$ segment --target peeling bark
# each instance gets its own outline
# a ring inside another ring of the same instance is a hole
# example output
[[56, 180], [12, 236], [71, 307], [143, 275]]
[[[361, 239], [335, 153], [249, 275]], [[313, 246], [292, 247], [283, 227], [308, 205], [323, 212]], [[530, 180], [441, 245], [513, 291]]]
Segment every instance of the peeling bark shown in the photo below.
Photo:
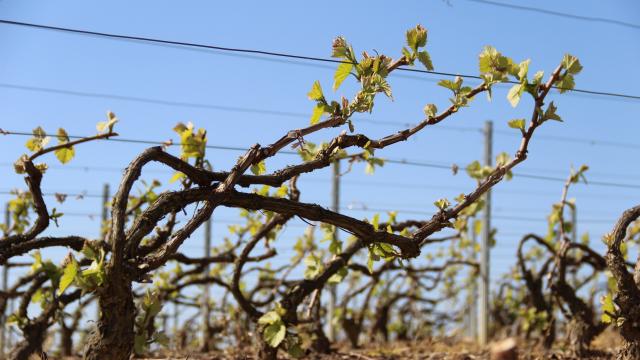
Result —
[[100, 313], [100, 317], [95, 328], [86, 343], [84, 360], [99, 360], [103, 359], [122, 360], [128, 360], [133, 350], [134, 338], [134, 322], [136, 313], [131, 286], [131, 281], [120, 275], [100, 289], [98, 294]]

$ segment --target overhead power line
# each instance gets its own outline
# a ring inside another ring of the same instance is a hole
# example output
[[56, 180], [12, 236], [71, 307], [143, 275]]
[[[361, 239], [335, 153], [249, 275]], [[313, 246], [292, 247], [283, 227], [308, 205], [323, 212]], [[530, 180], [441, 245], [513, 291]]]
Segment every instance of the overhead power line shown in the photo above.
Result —
[[468, 1], [495, 6], [513, 9], [550, 15], [578, 20], [593, 22], [597, 22], [621, 26], [637, 30], [640, 29], [640, 25], [613, 19], [604, 18], [579, 15], [561, 12], [539, 8], [514, 4], [493, 1], [485, 0], [466, 0]]
[[[117, 137], [112, 138], [107, 138], [99, 139], [100, 141], [104, 141], [139, 144], [161, 146], [181, 146], [181, 143], [174, 143], [169, 140], [165, 141], [160, 141], [136, 139], [132, 139]], [[247, 151], [247, 148], [230, 146], [214, 145], [206, 145], [206, 148], [211, 149], [235, 151]], [[29, 132], [16, 132], [0, 129], [0, 135], [34, 136]], [[68, 135], [68, 139], [79, 139], [86, 138], [86, 136], [72, 135]], [[292, 151], [280, 151], [279, 153], [290, 155], [296, 155], [299, 153]]]
[[[208, 49], [236, 53], [240, 53], [260, 55], [282, 58], [329, 63], [344, 63], [346, 61], [302, 55], [280, 52], [250, 49], [226, 47], [189, 42], [167, 40], [147, 37], [117, 34], [62, 27], [0, 19], [0, 23], [10, 25], [56, 31], [123, 40], [129, 40], [171, 45]], [[452, 73], [401, 67], [397, 70], [409, 72], [420, 73], [453, 77], [458, 76], [469, 79], [482, 80], [481, 77], [474, 75]], [[603, 96], [640, 100], [640, 96], [618, 93], [581, 89], [564, 89], [572, 92]], [[517, 84], [514, 80], [507, 82]]]
[[[399, 213], [429, 216], [433, 216], [435, 213], [421, 210], [397, 208], [393, 206], [387, 209], [373, 207], [369, 207], [365, 205], [358, 207], [353, 206], [353, 204], [342, 204], [341, 206], [345, 211], [368, 212], [375, 212], [382, 213], [390, 211], [396, 211]], [[530, 217], [502, 215], [494, 215], [493, 217], [497, 219], [521, 222], [546, 222], [547, 220], [544, 216], [540, 217], [528, 216]], [[58, 193], [43, 193], [44, 196], [58, 196], [61, 194], [71, 197], [102, 198], [102, 195], [81, 192], [79, 193], [68, 193], [60, 192]], [[78, 217], [92, 217], [99, 218], [100, 214], [91, 212], [61, 211], [65, 216]], [[596, 223], [613, 224], [615, 220], [591, 219], [579, 219], [583, 223]], [[230, 224], [237, 224], [241, 219], [237, 220], [227, 219], [224, 220], [218, 219], [214, 221]], [[11, 191], [1, 190], [0, 195], [10, 195]], [[512, 213], [512, 211], [502, 210], [498, 213]], [[330, 209], [330, 206], [323, 206]]]
[[[492, 218], [503, 220], [515, 221], [530, 222], [547, 222], [546, 217], [525, 217], [521, 216], [499, 215], [492, 215]], [[347, 207], [346, 210], [355, 211], [378, 212], [386, 212], [392, 209], [373, 208], [364, 206], [362, 207]], [[399, 213], [411, 214], [428, 216], [432, 216], [435, 214], [432, 212], [418, 210], [404, 209], [393, 209]], [[614, 219], [610, 220], [596, 219], [579, 219], [580, 222], [585, 223], [595, 223], [612, 224], [616, 221]]]
[[[30, 86], [6, 83], [0, 83], [0, 87], [5, 88], [58, 94], [84, 97], [109, 99], [154, 104], [166, 106], [208, 109], [233, 112], [268, 115], [310, 119], [310, 113], [284, 111], [234, 106], [176, 101], [153, 98], [133, 96], [127, 96], [104, 93], [89, 92], [45, 87]], [[376, 125], [401, 126], [410, 126], [413, 124], [392, 121], [378, 120], [359, 117], [354, 117], [355, 121], [370, 123]], [[464, 132], [480, 132], [481, 128], [457, 126], [440, 126], [435, 128], [441, 130], [446, 130]]]
[[[90, 92], [44, 87], [30, 86], [6, 83], [0, 83], [0, 87], [5, 88], [84, 97], [101, 98], [154, 104], [166, 106], [199, 108], [233, 112], [258, 114], [308, 119], [310, 114], [299, 112], [293, 112], [265, 109], [223, 105], [175, 101], [162, 99], [132, 96], [128, 96], [103, 93]], [[594, 146], [602, 146], [631, 149], [640, 149], [640, 145], [636, 144], [612, 141], [608, 140], [546, 135], [537, 135], [536, 139], [566, 142], [571, 142]], [[370, 123], [374, 125], [397, 126], [412, 126], [416, 123], [370, 119], [358, 117], [354, 117], [355, 121]], [[482, 133], [481, 127], [463, 126], [441, 125], [431, 129], [450, 131]], [[513, 137], [519, 137], [520, 135], [514, 131], [502, 130], [493, 130], [496, 134]]]
[[[570, 142], [577, 143], [594, 146], [603, 146], [621, 148], [639, 150], [640, 146], [639, 144], [621, 142], [606, 140], [596, 139], [592, 139], [576, 137], [557, 136], [551, 135], [537, 135], [536, 137], [537, 139], [563, 142]], [[514, 137], [522, 137], [518, 132], [505, 130], [494, 130], [494, 132], [500, 135], [504, 135]]]
[[[411, 211], [419, 209], [423, 207], [424, 203], [418, 204], [387, 202], [380, 203], [378, 202], [373, 203], [369, 202], [366, 204], [359, 201], [353, 201], [339, 204], [341, 209], [357, 209], [368, 210], [370, 205], [375, 208], [386, 207], [389, 211], [398, 208], [402, 208], [406, 206], [410, 206], [413, 208], [406, 208], [402, 211]], [[69, 198], [79, 199], [90, 198], [102, 199], [105, 195], [86, 190], [70, 192], [59, 190], [55, 191], [42, 192], [44, 197], [53, 197], [66, 196], [65, 201]], [[523, 212], [532, 214], [546, 213], [548, 209], [513, 207], [495, 207], [496, 213], [506, 213], [510, 214]], [[612, 215], [610, 212], [586, 211], [593, 215]], [[15, 191], [7, 190], [0, 190], [0, 195], [14, 195]], [[341, 183], [353, 183], [361, 185], [367, 184], [367, 182], [360, 182], [356, 181], [342, 180]], [[390, 186], [404, 186], [407, 184], [391, 183], [384, 183]], [[322, 203], [325, 199], [312, 200], [308, 199], [307, 202]], [[372, 185], [382, 186], [382, 183], [375, 183]], [[585, 210], [580, 210], [581, 214], [585, 214]], [[327, 178], [327, 181], [332, 180]]]
[[[636, 189], [640, 188], [640, 185], [628, 184], [611, 182], [595, 181], [588, 181], [587, 184], [591, 185], [611, 187], [624, 188], [629, 188]], [[566, 178], [551, 177], [532, 174], [514, 173], [514, 177], [515, 176], [532, 179], [552, 181], [561, 182], [567, 182]]]
[[[404, 159], [383, 158], [385, 162], [394, 164], [432, 168], [451, 170], [452, 166], [448, 165], [426, 162], [415, 161]], [[107, 141], [162, 146], [179, 146], [183, 144], [167, 141], [158, 141], [115, 137], [109, 138], [98, 139], [101, 141]], [[545, 181], [566, 182], [565, 178], [538, 175], [533, 174], [519, 173], [514, 172], [513, 176]], [[588, 181], [590, 185], [609, 187], [640, 189], [640, 185], [598, 181]], [[206, 148], [211, 149], [231, 151], [237, 151], [244, 152], [249, 150], [243, 147], [215, 145], [206, 145]], [[29, 132], [17, 132], [0, 129], [0, 135], [9, 136], [7, 135], [24, 136], [34, 136]], [[289, 155], [298, 155], [298, 152], [282, 150], [277, 153]], [[68, 135], [69, 139], [78, 139], [85, 138], [88, 136]]]

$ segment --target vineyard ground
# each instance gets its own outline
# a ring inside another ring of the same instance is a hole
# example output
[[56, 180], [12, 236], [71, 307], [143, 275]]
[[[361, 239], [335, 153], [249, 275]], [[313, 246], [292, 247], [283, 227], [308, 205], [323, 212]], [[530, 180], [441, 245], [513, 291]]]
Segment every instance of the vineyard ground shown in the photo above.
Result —
[[[367, 346], [359, 349], [351, 349], [345, 344], [340, 344], [335, 348], [335, 352], [329, 355], [315, 354], [308, 355], [305, 359], [320, 360], [399, 360], [403, 359], [412, 360], [471, 360], [490, 359], [489, 349], [483, 349], [471, 342], [457, 341], [450, 339], [436, 339], [416, 342], [371, 343]], [[223, 351], [204, 353], [184, 352], [178, 353], [174, 352], [158, 353], [142, 359], [147, 360], [234, 360], [248, 360], [256, 358], [253, 349], [240, 350], [236, 349], [230, 349]], [[559, 348], [547, 352], [535, 345], [521, 340], [518, 346], [518, 359], [525, 360], [565, 360], [584, 359], [585, 357], [578, 358]], [[613, 359], [616, 347], [620, 344], [619, 335], [612, 331], [607, 331], [594, 341], [593, 353], [588, 359], [596, 360]], [[282, 352], [279, 359], [288, 359]], [[73, 358], [68, 358], [64, 360], [76, 360]]]

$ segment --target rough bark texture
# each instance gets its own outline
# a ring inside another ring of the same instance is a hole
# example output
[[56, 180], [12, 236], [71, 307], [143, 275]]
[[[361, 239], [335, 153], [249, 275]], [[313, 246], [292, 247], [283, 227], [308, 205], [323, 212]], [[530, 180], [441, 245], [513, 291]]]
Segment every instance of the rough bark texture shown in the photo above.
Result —
[[73, 338], [72, 340], [73, 333], [73, 329], [66, 326], [61, 326], [60, 333], [61, 351], [61, 355], [66, 356], [73, 356]]
[[640, 359], [640, 338], [635, 341], [626, 341], [616, 356], [616, 360], [635, 360]]
[[636, 206], [625, 211], [615, 225], [613, 230], [610, 235], [610, 240], [607, 253], [605, 257], [607, 265], [617, 283], [618, 290], [614, 297], [613, 301], [619, 308], [618, 316], [623, 317], [625, 320], [620, 329], [620, 334], [624, 340], [624, 345], [617, 354], [616, 358], [621, 360], [640, 359], [640, 290], [634, 279], [634, 276], [627, 269], [626, 261], [620, 249], [622, 243], [626, 240], [627, 230], [630, 224], [640, 217], [640, 206]]
[[593, 339], [601, 333], [605, 329], [607, 325], [596, 321], [594, 311], [585, 302], [576, 295], [574, 290], [565, 281], [560, 281], [551, 288], [561, 297], [570, 310], [570, 314], [566, 315], [569, 319], [567, 326], [568, 344], [570, 349], [573, 354], [579, 357], [588, 355], [590, 345]]
[[40, 354], [42, 351], [42, 344], [43, 344], [48, 326], [46, 323], [39, 323], [41, 322], [31, 325], [23, 329], [23, 333], [24, 339], [17, 344], [11, 352], [9, 356], [9, 360], [25, 360], [29, 359], [31, 355], [35, 353]]
[[377, 315], [373, 326], [371, 329], [371, 337], [373, 340], [378, 333], [380, 336], [382, 341], [387, 342], [389, 341], [388, 324], [391, 304], [384, 304], [384, 306], [378, 307], [376, 310]]
[[134, 336], [134, 322], [136, 313], [131, 286], [131, 281], [123, 277], [118, 281], [108, 282], [100, 291], [99, 295], [100, 318], [93, 332], [87, 342], [85, 350], [85, 360], [99, 360], [103, 359], [118, 360], [128, 360], [133, 350]]
[[[409, 237], [378, 229], [371, 224], [324, 208], [318, 205], [301, 203], [296, 200], [239, 192], [234, 189], [236, 184], [264, 181], [282, 181], [328, 166], [336, 159], [337, 151], [356, 146], [369, 152], [406, 140], [426, 127], [437, 124], [458, 111], [461, 106], [457, 103], [452, 104], [443, 112], [430, 116], [409, 128], [376, 140], [361, 134], [351, 135], [344, 133], [335, 138], [311, 160], [299, 165], [290, 166], [270, 176], [247, 177], [243, 175], [248, 168], [276, 155], [283, 149], [296, 143], [303, 144], [305, 137], [323, 129], [336, 128], [346, 124], [354, 113], [360, 111], [346, 102], [332, 111], [329, 118], [301, 129], [292, 130], [270, 145], [264, 148], [256, 144], [241, 158], [229, 173], [222, 173], [214, 184], [211, 176], [197, 168], [204, 159], [204, 150], [198, 159], [196, 167], [178, 158], [166, 154], [161, 147], [149, 148], [133, 160], [125, 172], [112, 203], [111, 221], [105, 238], [110, 254], [103, 282], [96, 291], [99, 302], [100, 317], [85, 346], [85, 359], [129, 360], [133, 349], [136, 310], [133, 299], [132, 281], [142, 282], [145, 278], [172, 258], [185, 240], [209, 218], [218, 206], [232, 207], [258, 211], [273, 211], [285, 217], [297, 216], [304, 220], [317, 221], [336, 226], [356, 236], [357, 240], [327, 264], [317, 277], [300, 281], [283, 298], [280, 302], [286, 313], [282, 318], [288, 324], [298, 324], [297, 307], [315, 291], [319, 291], [332, 276], [345, 267], [356, 253], [372, 243], [385, 243], [396, 247], [401, 258], [414, 258], [419, 255], [421, 246], [432, 241], [430, 236], [448, 227], [467, 208], [477, 201], [517, 165], [526, 159], [529, 143], [536, 129], [544, 120], [541, 109], [546, 96], [563, 71], [562, 64], [554, 70], [546, 83], [539, 84], [532, 93], [535, 103], [529, 126], [522, 129], [522, 140], [513, 159], [498, 165], [480, 182], [477, 187], [451, 208], [442, 209]], [[39, 216], [32, 227], [21, 234], [6, 236], [0, 243], [0, 264], [7, 261], [6, 250], [12, 246], [32, 241], [48, 227], [50, 219], [40, 186], [42, 174], [32, 162], [39, 156], [88, 141], [103, 139], [118, 135], [112, 131], [113, 123], [109, 123], [108, 132], [40, 149], [27, 158], [22, 158], [17, 165], [24, 167], [34, 209]], [[130, 193], [144, 166], [153, 161], [163, 163], [184, 174], [188, 179], [184, 190], [162, 193], [139, 215], [130, 213]], [[144, 238], [170, 213], [175, 213], [196, 202], [204, 202], [185, 225], [142, 255], [140, 245]], [[65, 245], [80, 250], [86, 239], [75, 238], [42, 238], [26, 247], [15, 250], [13, 254], [24, 253], [37, 248]], [[371, 291], [353, 328], [355, 336], [348, 335], [357, 347]], [[484, 83], [455, 96], [468, 100], [481, 93], [490, 90], [490, 84]], [[261, 341], [259, 359], [276, 359], [278, 350]], [[406, 55], [392, 62], [384, 62], [387, 74], [404, 65], [412, 63]], [[234, 291], [240, 305], [253, 318], [258, 318], [260, 312], [242, 303], [242, 292]], [[385, 338], [389, 312], [388, 307], [380, 319], [378, 327]], [[36, 337], [46, 334], [46, 329], [33, 335], [37, 341], [30, 341], [28, 348], [41, 346], [42, 340]], [[357, 76], [366, 91], [364, 78]], [[320, 338], [325, 336], [319, 327]]]
[[[518, 264], [522, 276], [528, 291], [530, 304], [535, 307], [537, 312], [546, 313], [549, 320], [549, 324], [543, 331], [543, 335], [542, 344], [545, 349], [551, 349], [556, 337], [553, 312], [551, 301], [545, 297], [544, 287], [545, 287], [543, 280], [547, 274], [546, 263], [541, 271], [537, 273], [527, 268], [525, 259], [523, 255], [523, 249], [525, 242], [530, 240], [536, 242], [541, 245], [546, 247], [549, 251], [553, 252], [553, 249], [549, 248], [546, 242], [541, 238], [534, 234], [529, 234], [521, 239], [517, 250]], [[528, 339], [529, 333], [526, 334]]]
[[580, 320], [581, 319], [574, 318], [567, 324], [567, 328], [568, 344], [571, 351], [577, 356], [582, 356], [586, 354], [588, 350], [590, 343], [593, 338], [593, 332], [590, 325]]
[[346, 335], [350, 343], [352, 348], [358, 348], [359, 346], [358, 342], [360, 331], [358, 326], [356, 322], [352, 318], [344, 317], [341, 322]]
[[[312, 329], [314, 336], [314, 340], [312, 344], [312, 348], [315, 352], [325, 354], [331, 353], [331, 343], [325, 333], [323, 329], [323, 322], [321, 318], [323, 314], [321, 310], [322, 308], [320, 300], [317, 300], [313, 306], [313, 320]], [[321, 296], [319, 291], [316, 297], [320, 298]]]
[[328, 338], [324, 332], [321, 326], [316, 326], [314, 331], [315, 339], [312, 345], [313, 350], [318, 353], [327, 354], [331, 353], [331, 344]]
[[260, 347], [258, 355], [258, 359], [263, 360], [277, 360], [277, 355], [278, 349], [270, 346], [264, 341], [260, 340]]
[[624, 340], [624, 344], [617, 354], [616, 358], [621, 360], [640, 359], [640, 327], [636, 319], [640, 319], [640, 304], [637, 304], [634, 308], [634, 312], [625, 313], [624, 316], [630, 313], [634, 313], [635, 317], [629, 317], [620, 328], [620, 334]]

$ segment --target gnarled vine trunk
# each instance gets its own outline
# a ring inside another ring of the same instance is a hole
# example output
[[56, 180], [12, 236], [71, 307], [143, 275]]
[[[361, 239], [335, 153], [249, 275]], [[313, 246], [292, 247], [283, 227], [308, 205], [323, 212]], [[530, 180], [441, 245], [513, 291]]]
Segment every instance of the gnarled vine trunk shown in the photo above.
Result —
[[616, 357], [617, 360], [625, 360], [640, 359], [640, 339], [636, 339], [635, 341], [625, 341], [622, 347], [617, 354]]
[[625, 319], [619, 328], [620, 334], [624, 340], [623, 346], [616, 355], [616, 359], [623, 360], [640, 359], [640, 276], [636, 276], [640, 271], [637, 266], [634, 275], [627, 270], [626, 260], [621, 250], [622, 243], [626, 240], [627, 230], [631, 223], [640, 218], [640, 206], [636, 206], [625, 211], [616, 223], [612, 231], [608, 237], [608, 250], [605, 258], [607, 266], [616, 281], [618, 289], [613, 298], [613, 302], [618, 306], [619, 310], [615, 315], [616, 319]]
[[98, 293], [100, 316], [95, 328], [87, 342], [85, 350], [85, 360], [99, 360], [103, 359], [118, 360], [128, 360], [133, 350], [134, 340], [134, 323], [136, 312], [131, 285], [131, 281], [124, 276], [114, 276], [112, 281], [107, 282], [104, 287], [100, 289]]
[[620, 328], [620, 334], [624, 340], [622, 348], [621, 347], [616, 355], [616, 359], [623, 360], [640, 359], [640, 325], [638, 320], [640, 317], [640, 306], [631, 306], [630, 311], [624, 315], [637, 315], [635, 316], [630, 316], [624, 322]]
[[342, 320], [341, 323], [345, 333], [350, 343], [352, 348], [359, 348], [359, 341], [360, 329], [357, 323], [351, 318], [345, 316]]
[[[315, 338], [312, 344], [312, 349], [318, 353], [327, 354], [331, 353], [331, 343], [329, 339], [326, 335], [323, 329], [323, 323], [321, 320], [322, 311], [321, 313], [321, 302], [317, 301], [313, 308], [313, 316], [315, 321], [312, 325], [312, 331]], [[320, 297], [319, 293], [317, 297]]]
[[23, 329], [23, 333], [24, 339], [17, 344], [11, 351], [9, 358], [11, 360], [28, 360], [32, 354], [40, 354], [42, 351], [42, 345], [46, 335], [46, 331], [48, 327], [46, 323], [38, 322], [33, 325], [30, 325]]
[[63, 320], [63, 324], [60, 329], [61, 355], [64, 356], [69, 357], [73, 355], [73, 337], [74, 329], [65, 325]]
[[318, 353], [327, 354], [331, 353], [331, 343], [330, 341], [324, 332], [320, 324], [315, 327], [314, 332], [315, 338], [312, 345], [313, 350]]
[[577, 356], [584, 356], [588, 351], [591, 342], [593, 338], [593, 333], [591, 325], [584, 322], [578, 318], [573, 318], [567, 325], [567, 329], [568, 343], [569, 347], [573, 354]]
[[261, 339], [260, 342], [260, 346], [258, 354], [258, 359], [263, 360], [277, 360], [277, 355], [278, 349], [276, 348], [271, 347], [267, 342]]

